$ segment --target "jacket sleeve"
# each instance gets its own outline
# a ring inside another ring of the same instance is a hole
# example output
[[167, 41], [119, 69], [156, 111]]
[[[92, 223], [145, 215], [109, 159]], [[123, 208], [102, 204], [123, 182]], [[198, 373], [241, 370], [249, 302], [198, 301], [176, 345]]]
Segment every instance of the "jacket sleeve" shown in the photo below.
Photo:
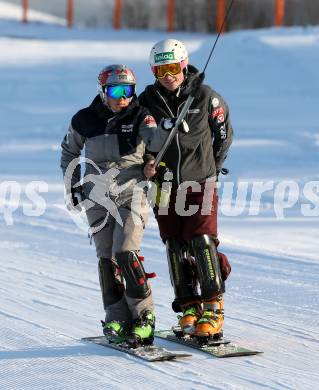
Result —
[[233, 129], [231, 123], [228, 106], [221, 96], [217, 95], [212, 95], [210, 99], [209, 112], [209, 124], [211, 129], [212, 137], [213, 151], [215, 160], [216, 170], [220, 171], [227, 156], [228, 151], [231, 145], [233, 137]]
[[139, 133], [143, 140], [146, 146], [147, 151], [155, 153], [159, 152], [166, 139], [168, 135], [168, 132], [164, 130], [161, 126], [157, 126], [156, 122], [153, 116], [147, 113], [145, 114], [140, 124], [139, 129]]
[[[81, 176], [81, 171], [79, 162], [80, 158], [80, 155], [85, 143], [85, 138], [76, 131], [73, 127], [71, 122], [68, 131], [63, 140], [61, 145], [62, 149], [60, 166], [61, 166], [64, 178], [64, 181], [69, 180], [71, 181], [71, 187], [80, 180]], [[70, 177], [65, 177], [68, 167], [71, 162], [74, 163], [75, 167]]]

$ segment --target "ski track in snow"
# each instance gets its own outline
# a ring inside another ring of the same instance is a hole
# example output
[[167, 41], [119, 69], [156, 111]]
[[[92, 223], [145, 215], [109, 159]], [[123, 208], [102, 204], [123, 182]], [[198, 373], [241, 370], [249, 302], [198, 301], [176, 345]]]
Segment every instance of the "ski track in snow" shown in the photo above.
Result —
[[[27, 217], [23, 211], [28, 203], [23, 192], [19, 208], [13, 212], [13, 226], [0, 223], [0, 390], [57, 390], [125, 389], [212, 389], [227, 390], [252, 389], [283, 390], [314, 390], [319, 382], [318, 365], [319, 340], [318, 265], [318, 225], [297, 214], [298, 201], [292, 219], [280, 223], [266, 213], [259, 218], [229, 218], [222, 216], [220, 220], [221, 248], [231, 259], [233, 271], [228, 281], [225, 299], [225, 335], [242, 345], [264, 351], [264, 355], [225, 359], [214, 359], [200, 352], [160, 340], [157, 344], [174, 350], [191, 352], [193, 356], [180, 361], [160, 363], [147, 363], [117, 351], [82, 342], [80, 338], [101, 334], [99, 321], [103, 316], [94, 248], [88, 244], [85, 222], [78, 229], [63, 207], [63, 185], [59, 168], [59, 145], [73, 113], [88, 103], [95, 93], [96, 72], [109, 61], [127, 60], [136, 71], [141, 88], [152, 80], [147, 64], [148, 51], [151, 44], [167, 35], [159, 32], [123, 31], [67, 30], [60, 26], [38, 24], [23, 26], [15, 22], [1, 21], [0, 46], [3, 56], [0, 60], [1, 103], [0, 183], [6, 180], [17, 180], [23, 191], [30, 180], [47, 181], [50, 191], [42, 194], [48, 206], [41, 217]], [[207, 72], [206, 80], [225, 96], [231, 107], [236, 137], [227, 165], [231, 170], [230, 180], [277, 180], [295, 178], [301, 186], [308, 180], [317, 180], [318, 126], [317, 121], [318, 81], [310, 64], [318, 61], [319, 27], [234, 32], [224, 35], [216, 51], [212, 73]], [[152, 281], [158, 328], [169, 328], [177, 319], [171, 309], [172, 290], [169, 278], [164, 247], [159, 238], [155, 220], [151, 217], [143, 243], [146, 270], [157, 272], [157, 278]], [[200, 67], [209, 52], [212, 35], [176, 33], [176, 37], [185, 40], [191, 48], [193, 62]], [[291, 95], [306, 97], [298, 100], [298, 110], [308, 114], [296, 116], [287, 100]], [[26, 52], [28, 78], [23, 77], [20, 69]], [[262, 201], [271, 205], [272, 193]], [[15, 203], [7, 199], [6, 205], [13, 207]], [[1, 193], [0, 204], [7, 195]]]
[[[51, 376], [50, 383], [59, 382], [67, 389], [75, 386], [86, 389], [93, 384], [118, 389], [129, 383], [136, 389], [149, 381], [149, 388], [156, 388], [166, 383], [169, 389], [184, 387], [191, 389], [225, 389], [248, 388], [283, 389], [299, 388], [299, 382], [305, 389], [310, 382], [319, 380], [319, 376], [311, 366], [306, 370], [309, 360], [307, 353], [318, 351], [318, 323], [313, 309], [305, 310], [294, 306], [293, 302], [288, 305], [280, 303], [280, 289], [276, 300], [256, 297], [254, 287], [246, 284], [252, 276], [246, 273], [248, 265], [244, 262], [243, 255], [238, 253], [238, 262], [234, 262], [236, 272], [230, 281], [226, 302], [226, 323], [225, 332], [235, 340], [249, 347], [264, 350], [264, 356], [222, 360], [208, 358], [203, 354], [192, 351], [193, 357], [179, 362], [151, 363], [138, 362], [132, 357], [115, 351], [79, 342], [80, 337], [100, 333], [97, 319], [102, 316], [95, 260], [89, 247], [83, 251], [79, 259], [66, 258], [61, 262], [58, 255], [53, 255], [46, 249], [44, 237], [39, 244], [44, 249], [33, 252], [32, 246], [16, 243], [15, 248], [9, 249], [7, 240], [2, 253], [11, 263], [1, 262], [0, 281], [2, 301], [0, 315], [0, 322], [4, 331], [0, 336], [0, 358], [7, 368], [5, 378], [10, 377], [14, 388], [39, 388], [47, 384], [47, 375]], [[169, 299], [172, 291], [166, 291], [169, 283], [163, 251], [145, 249], [146, 258], [153, 257], [152, 267], [160, 276], [153, 281], [155, 303], [162, 299], [164, 303], [156, 305], [159, 327], [168, 328], [176, 316], [169, 312]], [[253, 270], [257, 272], [256, 285], [273, 290], [268, 286], [271, 270], [263, 263], [267, 258], [260, 259], [248, 254]], [[293, 278], [298, 269], [298, 262], [290, 262], [282, 276], [282, 281]], [[67, 241], [62, 232], [56, 239], [60, 242], [62, 254]], [[159, 341], [160, 345], [179, 350], [186, 350], [181, 346]], [[315, 287], [305, 279], [303, 286], [306, 293]], [[212, 384], [212, 370], [218, 370], [218, 376]], [[73, 236], [74, 246], [85, 237]], [[120, 377], [113, 378], [115, 370], [122, 370]], [[35, 383], [29, 378], [44, 377]], [[293, 296], [298, 286], [291, 286]], [[20, 374], [16, 373], [17, 361], [19, 366]], [[275, 271], [278, 266], [274, 260], [273, 264]], [[27, 264], [28, 270], [20, 265]], [[27, 373], [26, 380], [21, 373]], [[313, 266], [303, 265], [307, 269]], [[268, 378], [265, 383], [263, 376]]]

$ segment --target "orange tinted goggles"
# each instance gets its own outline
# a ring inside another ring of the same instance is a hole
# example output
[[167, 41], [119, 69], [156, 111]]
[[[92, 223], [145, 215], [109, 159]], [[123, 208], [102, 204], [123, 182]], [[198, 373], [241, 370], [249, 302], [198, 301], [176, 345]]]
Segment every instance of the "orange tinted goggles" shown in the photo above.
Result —
[[154, 74], [156, 78], [163, 78], [168, 74], [172, 76], [174, 76], [182, 72], [181, 64], [179, 63], [170, 63], [172, 64], [167, 64], [156, 66], [154, 68]]

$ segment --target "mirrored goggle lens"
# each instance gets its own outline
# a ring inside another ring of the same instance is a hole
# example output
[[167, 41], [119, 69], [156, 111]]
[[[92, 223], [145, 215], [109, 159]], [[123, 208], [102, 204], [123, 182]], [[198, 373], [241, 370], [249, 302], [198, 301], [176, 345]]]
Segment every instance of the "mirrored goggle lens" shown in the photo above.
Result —
[[113, 86], [107, 86], [106, 88], [106, 92], [107, 96], [112, 98], [115, 99], [119, 99], [122, 97], [126, 98], [130, 98], [134, 95], [135, 91], [135, 86], [133, 85], [115, 85]]
[[159, 78], [163, 78], [168, 74], [172, 76], [179, 74], [182, 71], [180, 63], [171, 63], [173, 64], [168, 64], [157, 66], [155, 67], [154, 72], [156, 77]]

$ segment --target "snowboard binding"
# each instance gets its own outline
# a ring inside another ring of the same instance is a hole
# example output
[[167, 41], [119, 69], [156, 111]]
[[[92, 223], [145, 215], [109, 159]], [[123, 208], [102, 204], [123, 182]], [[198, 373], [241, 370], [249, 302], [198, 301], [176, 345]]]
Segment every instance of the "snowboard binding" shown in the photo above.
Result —
[[150, 337], [147, 339], [142, 340], [132, 339], [127, 339], [125, 342], [125, 344], [129, 347], [127, 348], [136, 349], [140, 347], [152, 346], [154, 341], [154, 337]]
[[173, 325], [172, 330], [174, 334], [178, 339], [186, 341], [191, 340], [191, 341], [196, 343], [200, 346], [204, 346], [215, 345], [220, 341], [220, 342], [224, 341], [223, 338], [223, 331], [222, 331], [212, 336], [200, 336], [202, 337], [186, 334], [184, 333], [182, 329], [178, 326], [174, 326]]

